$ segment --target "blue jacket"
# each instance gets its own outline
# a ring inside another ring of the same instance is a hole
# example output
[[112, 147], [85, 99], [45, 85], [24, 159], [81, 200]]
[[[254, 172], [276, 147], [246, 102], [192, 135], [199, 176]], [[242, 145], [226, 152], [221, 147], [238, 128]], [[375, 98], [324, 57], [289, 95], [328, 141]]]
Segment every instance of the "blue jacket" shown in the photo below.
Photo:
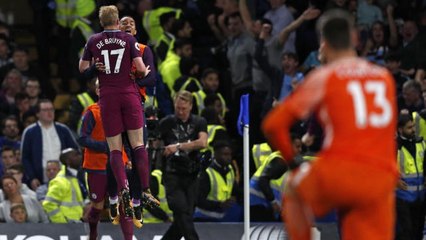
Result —
[[[30, 182], [36, 178], [41, 182], [39, 183], [44, 183], [43, 178], [42, 155], [44, 146], [41, 144], [43, 143], [42, 136], [41, 127], [37, 121], [36, 123], [32, 124], [25, 129], [22, 135], [21, 146], [21, 150], [22, 162], [25, 170], [25, 174]], [[61, 142], [61, 150], [68, 148], [73, 148], [79, 151], [79, 147], [70, 130], [66, 125], [56, 122], [54, 124], [59, 138]]]

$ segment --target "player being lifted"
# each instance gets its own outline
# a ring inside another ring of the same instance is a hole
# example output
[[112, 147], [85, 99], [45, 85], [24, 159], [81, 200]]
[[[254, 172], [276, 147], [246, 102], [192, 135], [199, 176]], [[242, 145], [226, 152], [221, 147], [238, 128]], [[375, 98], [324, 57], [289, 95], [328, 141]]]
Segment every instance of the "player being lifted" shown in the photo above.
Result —
[[121, 205], [126, 217], [133, 217], [133, 209], [131, 205], [131, 199], [124, 165], [122, 161], [122, 147], [123, 143], [121, 133], [125, 131], [127, 132], [135, 161], [139, 176], [141, 176], [141, 186], [143, 190], [149, 190], [149, 163], [147, 154], [143, 140], [143, 114], [139, 89], [135, 82], [130, 76], [133, 64], [137, 70], [134, 71], [135, 77], [140, 78], [149, 73], [142, 60], [139, 45], [134, 37], [124, 32], [119, 29], [119, 23], [118, 10], [114, 5], [101, 7], [99, 13], [99, 18], [104, 31], [94, 35], [89, 39], [85, 47], [83, 56], [79, 66], [81, 73], [89, 68], [94, 59], [99, 59], [105, 67], [105, 71], [100, 71], [98, 75], [100, 87], [100, 95], [99, 102], [105, 134], [110, 152], [110, 162], [113, 173], [116, 179], [119, 192]]

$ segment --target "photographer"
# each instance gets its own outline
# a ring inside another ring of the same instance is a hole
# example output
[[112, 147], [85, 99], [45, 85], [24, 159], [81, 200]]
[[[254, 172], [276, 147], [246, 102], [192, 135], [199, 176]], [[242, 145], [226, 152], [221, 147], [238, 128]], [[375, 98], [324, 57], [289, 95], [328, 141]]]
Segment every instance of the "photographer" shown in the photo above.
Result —
[[191, 113], [193, 98], [192, 94], [187, 91], [180, 91], [176, 94], [174, 102], [175, 114], [166, 117], [160, 121], [160, 133], [161, 138], [164, 142], [165, 147], [163, 155], [165, 159], [164, 167], [164, 177], [163, 181], [166, 189], [166, 197], [170, 208], [173, 212], [173, 223], [163, 237], [164, 240], [171, 239], [179, 239], [183, 236], [188, 240], [199, 239], [193, 223], [193, 213], [197, 196], [198, 181], [197, 177], [200, 170], [199, 150], [207, 147], [207, 125], [204, 119]]

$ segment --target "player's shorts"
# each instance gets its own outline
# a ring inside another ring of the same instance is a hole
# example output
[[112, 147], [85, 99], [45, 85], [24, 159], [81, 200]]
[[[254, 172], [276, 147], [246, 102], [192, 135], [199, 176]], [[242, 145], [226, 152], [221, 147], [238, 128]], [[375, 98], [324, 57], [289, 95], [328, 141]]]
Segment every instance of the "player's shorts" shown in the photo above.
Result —
[[94, 172], [89, 172], [88, 174], [88, 178], [89, 196], [90, 200], [96, 203], [100, 202], [105, 199], [107, 191], [107, 174], [98, 173]]
[[101, 96], [99, 100], [100, 110], [101, 108], [101, 114], [105, 135], [107, 137], [112, 137], [122, 133], [123, 132], [129, 130], [135, 130], [143, 127], [143, 111], [140, 94], [136, 92], [134, 93], [125, 93], [109, 94]]
[[312, 212], [316, 216], [322, 216], [334, 209], [337, 209], [341, 227], [343, 239], [392, 239], [394, 227], [395, 198], [394, 193], [397, 178], [394, 174], [370, 165], [347, 161], [343, 159], [336, 160], [332, 159], [319, 159], [308, 165], [302, 165], [290, 178], [289, 184], [294, 187], [297, 193], [304, 203], [311, 207]]

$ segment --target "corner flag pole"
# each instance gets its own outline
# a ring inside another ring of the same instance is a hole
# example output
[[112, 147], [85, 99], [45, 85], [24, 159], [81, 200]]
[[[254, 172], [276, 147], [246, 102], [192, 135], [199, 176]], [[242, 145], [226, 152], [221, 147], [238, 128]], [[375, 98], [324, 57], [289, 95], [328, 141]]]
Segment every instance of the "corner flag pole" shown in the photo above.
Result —
[[244, 240], [250, 240], [250, 206], [249, 183], [249, 174], [250, 176], [249, 169], [249, 94], [241, 95], [240, 104], [240, 112], [238, 120], [238, 130], [241, 136], [243, 134], [243, 152], [244, 156], [243, 165], [243, 172], [244, 180], [243, 178], [244, 188]]

